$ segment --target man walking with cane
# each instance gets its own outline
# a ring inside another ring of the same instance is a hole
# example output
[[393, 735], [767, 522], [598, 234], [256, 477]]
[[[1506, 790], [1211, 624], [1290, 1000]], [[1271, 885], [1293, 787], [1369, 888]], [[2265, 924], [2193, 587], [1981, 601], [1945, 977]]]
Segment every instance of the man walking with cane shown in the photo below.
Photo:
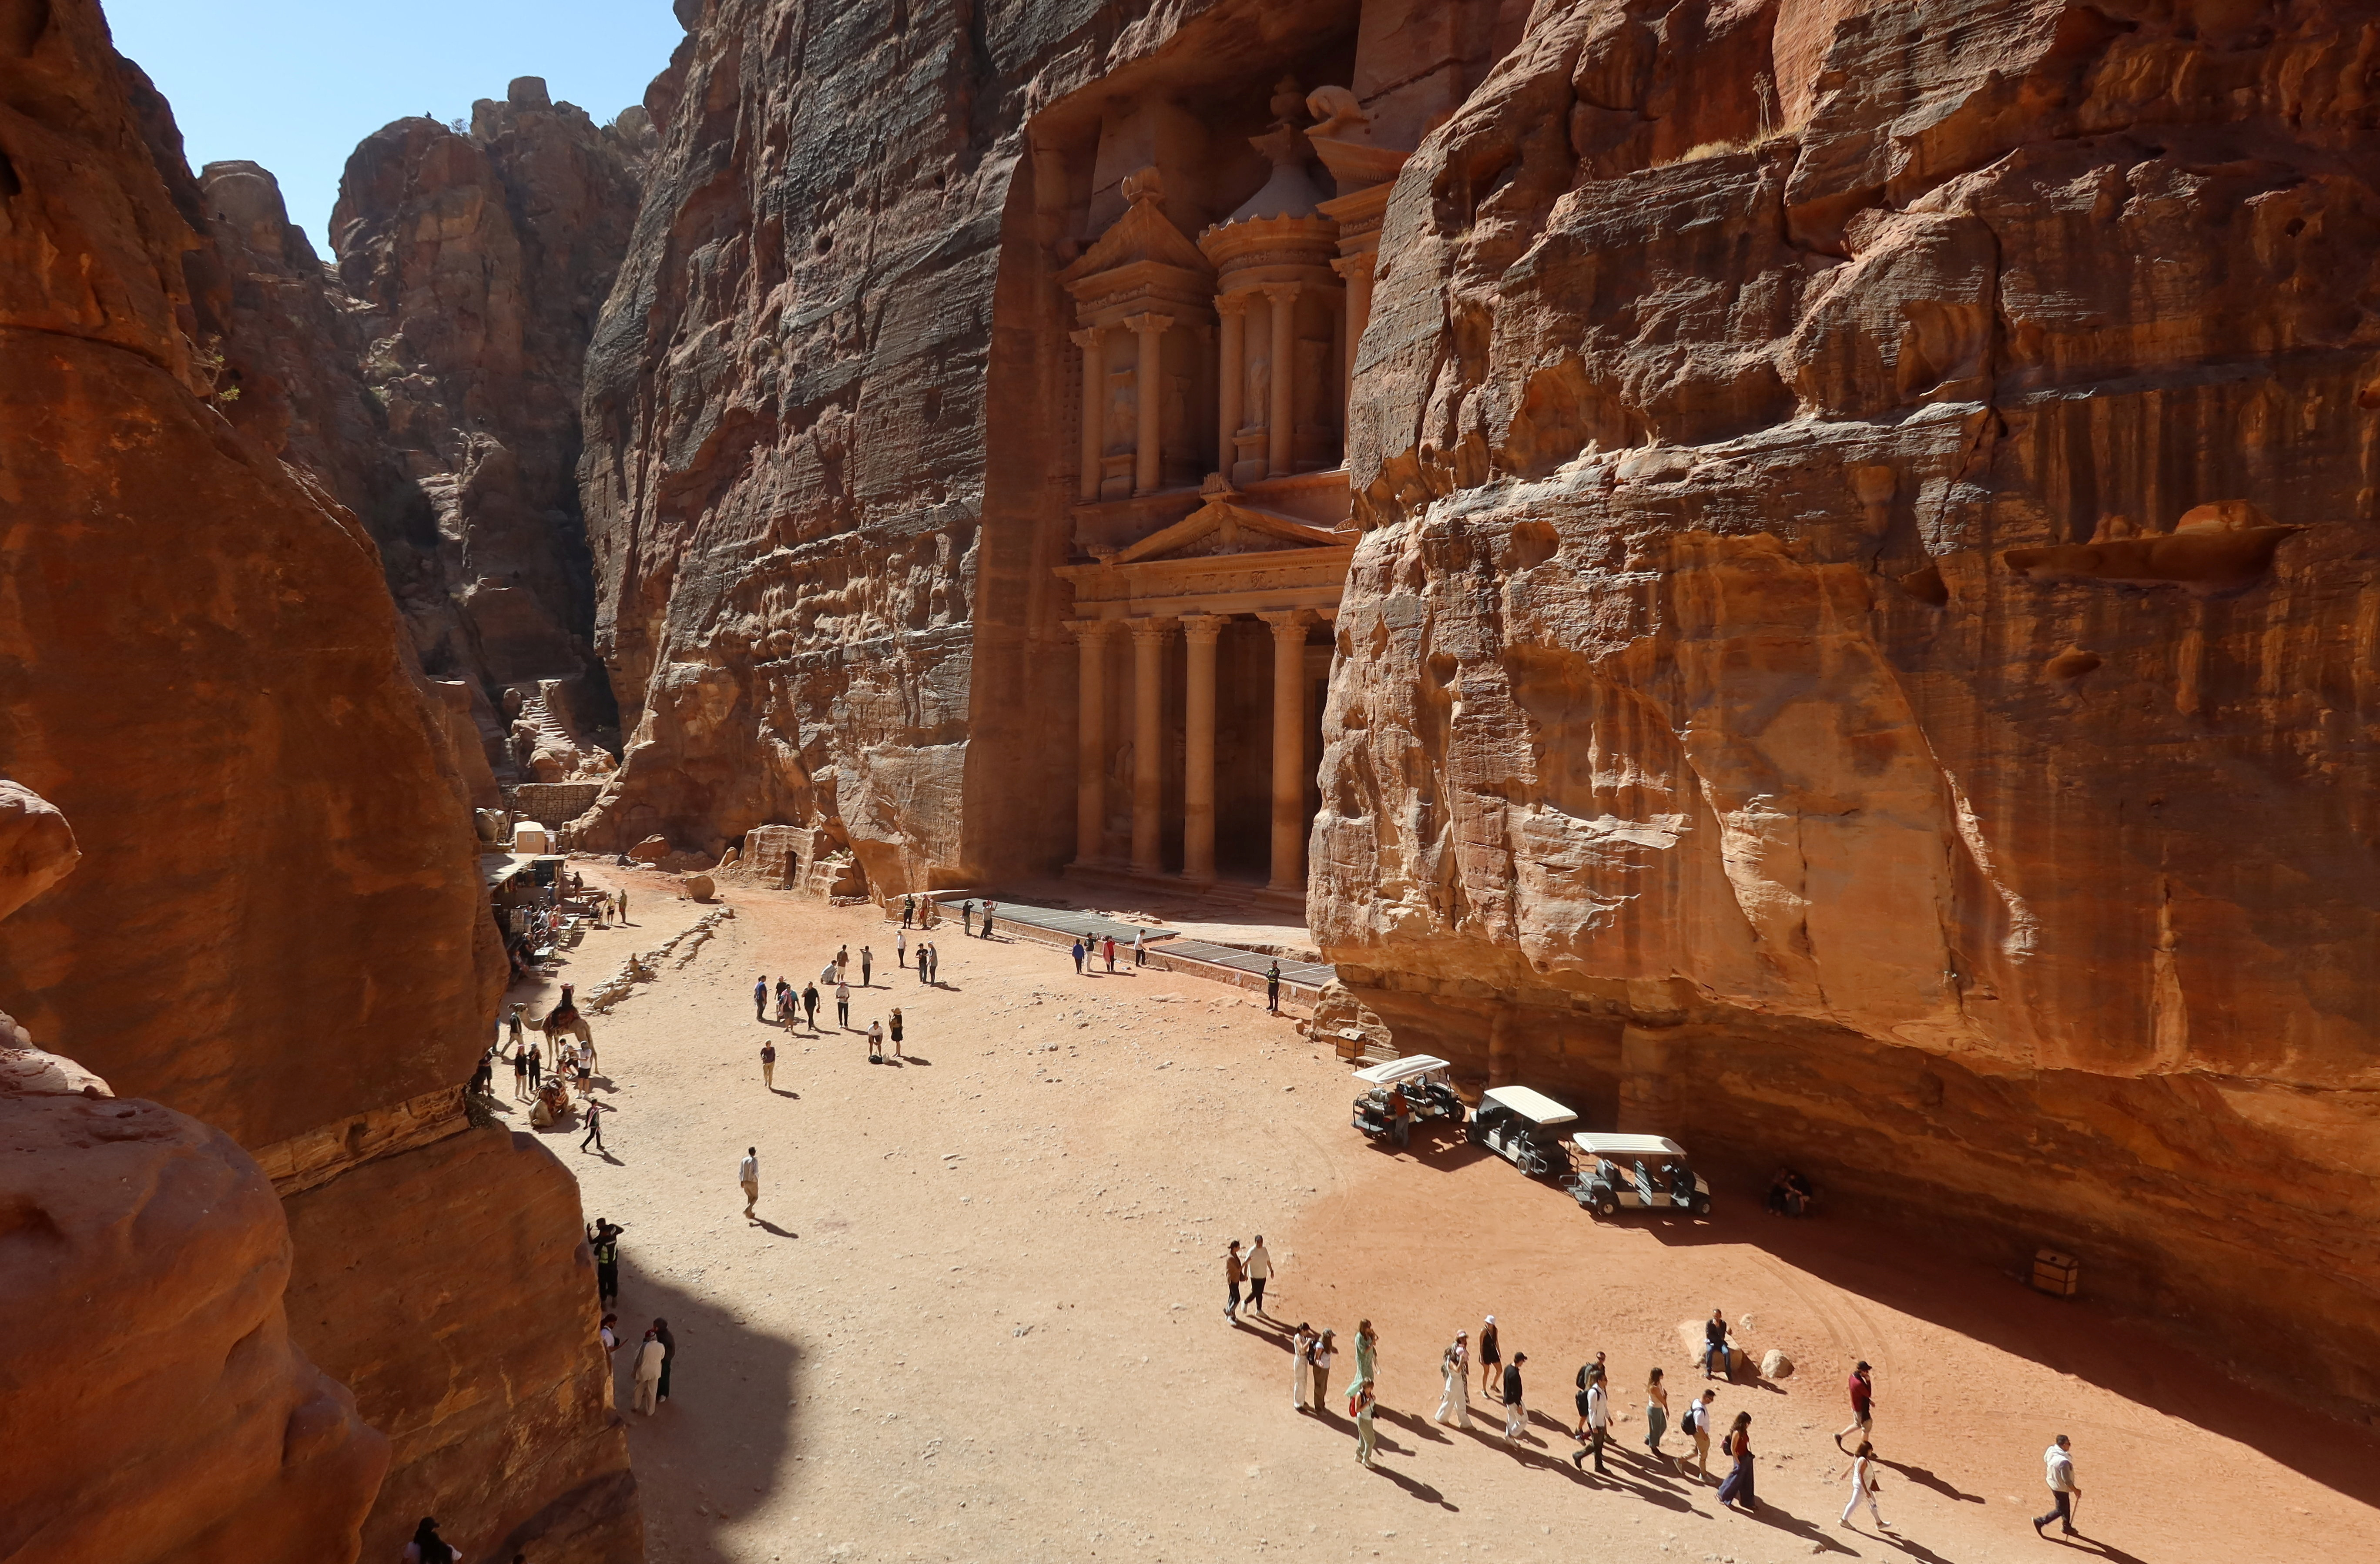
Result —
[[2046, 1481], [2053, 1498], [2053, 1509], [2032, 1522], [2037, 1535], [2050, 1520], [2060, 1521], [2063, 1535], [2072, 1536], [2080, 1534], [2073, 1522], [2075, 1504], [2080, 1495], [2068, 1436], [2060, 1433], [2045, 1453]]

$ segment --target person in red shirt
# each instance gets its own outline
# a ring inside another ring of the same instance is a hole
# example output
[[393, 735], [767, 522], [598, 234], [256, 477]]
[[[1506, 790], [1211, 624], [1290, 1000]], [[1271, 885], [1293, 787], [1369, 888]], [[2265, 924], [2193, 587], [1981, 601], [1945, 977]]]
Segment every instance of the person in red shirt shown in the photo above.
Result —
[[1848, 1381], [1848, 1392], [1852, 1412], [1852, 1422], [1834, 1437], [1839, 1449], [1844, 1449], [1843, 1438], [1855, 1431], [1864, 1439], [1872, 1436], [1873, 1385], [1871, 1365], [1864, 1360], [1857, 1363]]

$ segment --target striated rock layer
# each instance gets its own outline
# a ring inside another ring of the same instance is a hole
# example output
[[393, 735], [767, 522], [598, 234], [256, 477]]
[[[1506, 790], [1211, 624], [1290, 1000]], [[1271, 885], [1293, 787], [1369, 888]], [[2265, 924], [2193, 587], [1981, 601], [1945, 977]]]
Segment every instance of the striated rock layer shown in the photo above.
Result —
[[1539, 6], [1521, 47], [1408, 164], [1390, 206], [1349, 442], [1363, 541], [1339, 623], [1309, 908], [1325, 952], [1401, 1041], [1572, 1100], [1590, 1122], [1665, 1131], [1721, 1158], [1801, 1164], [1830, 1196], [1953, 1220], [2011, 1258], [2043, 1243], [2082, 1255], [2087, 1288], [2193, 1319], [2303, 1387], [2380, 1400], [2380, 1067], [2375, 1014], [2375, 454], [2380, 356], [2370, 239], [2380, 206], [2368, 23], [2338, 6], [1713, 4]]
[[[505, 1143], [466, 1130], [458, 1091], [483, 1042], [503, 973], [446, 719], [419, 687], [372, 541], [360, 524], [223, 417], [222, 349], [236, 329], [223, 261], [201, 233], [206, 211], [161, 100], [115, 55], [91, 0], [0, 6], [0, 770], [74, 820], [81, 867], [11, 919], [0, 949], [0, 1000], [36, 1036], [128, 1091], [211, 1123], [250, 1150], [290, 1198], [292, 1296], [343, 1291], [374, 1303], [292, 1316], [291, 1335], [308, 1358], [365, 1383], [357, 1410], [397, 1441], [385, 1495], [363, 1528], [372, 1557], [392, 1557], [431, 1492], [451, 1534], [476, 1553], [560, 1504], [576, 1539], [552, 1557], [625, 1561], [641, 1548], [620, 1425], [590, 1390], [604, 1374], [584, 1269], [552, 1260], [581, 1243], [573, 1204], [552, 1188], [513, 1211], [488, 1210], [475, 1184]], [[297, 1393], [277, 1362], [278, 1234], [246, 1219], [259, 1189], [245, 1158], [177, 1119], [155, 1148], [217, 1163], [226, 1265], [237, 1240], [254, 1271], [230, 1297], [212, 1265], [188, 1267], [187, 1301], [255, 1334], [257, 1359], [220, 1372], [253, 1376], [258, 1398]], [[511, 1374], [504, 1395], [466, 1396], [399, 1348], [421, 1325], [383, 1300], [432, 1294], [458, 1254], [511, 1273], [521, 1306], [547, 1323], [536, 1340], [453, 1339], [456, 1359]], [[335, 1535], [282, 1548], [283, 1529], [337, 1520], [346, 1488], [324, 1466], [323, 1488], [250, 1536], [245, 1557], [342, 1557]], [[434, 1255], [392, 1242], [375, 1227], [385, 1183], [398, 1185], [446, 1246]], [[305, 1412], [292, 1424], [293, 1482], [337, 1453], [334, 1422]], [[146, 1311], [183, 1294], [135, 1297], [162, 1252], [131, 1255], [105, 1291]], [[509, 1490], [488, 1484], [489, 1449], [516, 1436], [540, 1441]], [[150, 1434], [162, 1459], [190, 1431], [148, 1417], [115, 1432]], [[101, 1203], [92, 1231], [134, 1232], [147, 1218]], [[55, 830], [22, 852], [36, 874], [58, 862]], [[549, 1160], [515, 1182], [537, 1189], [564, 1179]], [[597, 1491], [613, 1497], [592, 1524], [571, 1503]], [[133, 1469], [152, 1455], [127, 1444], [101, 1453]], [[367, 1378], [357, 1365], [382, 1361], [416, 1366]]]

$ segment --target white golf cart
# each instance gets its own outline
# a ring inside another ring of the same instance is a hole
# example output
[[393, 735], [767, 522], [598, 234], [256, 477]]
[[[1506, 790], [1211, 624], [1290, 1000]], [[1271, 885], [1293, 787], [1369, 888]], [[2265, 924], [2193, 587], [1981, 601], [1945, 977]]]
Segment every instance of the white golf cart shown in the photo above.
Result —
[[1377, 1064], [1354, 1072], [1354, 1079], [1367, 1089], [1354, 1101], [1353, 1126], [1376, 1139], [1394, 1136], [1396, 1127], [1391, 1094], [1401, 1091], [1411, 1121], [1450, 1120], [1459, 1127], [1464, 1121], [1466, 1109], [1449, 1081], [1450, 1063], [1433, 1056], [1416, 1055]]
[[1489, 1148], [1533, 1177], [1567, 1175], [1572, 1165], [1561, 1137], [1561, 1127], [1575, 1122], [1577, 1115], [1565, 1106], [1527, 1086], [1507, 1085], [1488, 1090], [1472, 1114], [1466, 1134], [1474, 1143]]
[[1708, 1214], [1711, 1205], [1708, 1184], [1690, 1168], [1685, 1151], [1674, 1141], [1657, 1135], [1579, 1132], [1571, 1137], [1578, 1170], [1562, 1184], [1582, 1206], [1599, 1217], [1611, 1217], [1622, 1208], [1681, 1208], [1699, 1217]]

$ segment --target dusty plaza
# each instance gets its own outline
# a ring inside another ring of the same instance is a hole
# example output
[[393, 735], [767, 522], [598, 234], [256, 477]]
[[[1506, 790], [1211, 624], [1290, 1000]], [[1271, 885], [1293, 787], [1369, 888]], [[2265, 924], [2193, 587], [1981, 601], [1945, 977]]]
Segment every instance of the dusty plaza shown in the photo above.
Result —
[[[1148, 968], [1077, 976], [1062, 946], [941, 931], [941, 987], [885, 964], [898, 920], [771, 891], [736, 892], [714, 936], [600, 1022], [607, 1158], [577, 1150], [576, 1127], [547, 1137], [578, 1178], [587, 1214], [624, 1224], [620, 1319], [631, 1342], [653, 1315], [669, 1318], [684, 1354], [669, 1401], [630, 1431], [655, 1561], [1197, 1559], [1245, 1557], [1786, 1561], [1815, 1556], [1988, 1563], [2040, 1557], [2041, 1446], [2065, 1431], [2079, 1453], [2087, 1557], [2153, 1561], [2200, 1557], [2246, 1514], [2255, 1525], [2215, 1557], [2277, 1559], [2305, 1538], [2346, 1556], [2380, 1545], [2373, 1433], [2327, 1431], [2138, 1321], [2081, 1301], [2053, 1300], [1904, 1230], [1763, 1217], [1757, 1180], [1723, 1181], [1709, 1221], [1643, 1214], [1598, 1224], [1565, 1195], [1448, 1134], [1397, 1154], [1349, 1127], [1350, 1065], [1245, 989]], [[1761, 1513], [1720, 1513], [1715, 1486], [1644, 1458], [1644, 1371], [1664, 1364], [1680, 1405], [1705, 1388], [1694, 1343], [1714, 1303], [1756, 1352], [1781, 1348], [1797, 1365], [1788, 1380], [1718, 1385], [1720, 1412], [1753, 1412]], [[752, 976], [811, 978], [837, 947], [877, 952], [876, 988], [854, 989], [853, 1025], [903, 1010], [908, 1062], [871, 1066], [861, 1032], [755, 1024]], [[1344, 1350], [1325, 1418], [1292, 1411], [1287, 1332], [1302, 1320], [1351, 1337], [1360, 1316], [1380, 1331], [1381, 1461], [1376, 1472], [1355, 1465]], [[1471, 1383], [1471, 1432], [1439, 1425], [1440, 1350], [1489, 1314], [1528, 1363], [1528, 1438], [1505, 1444], [1500, 1403]], [[1841, 1528], [1845, 1374], [1862, 1357], [1876, 1364], [1881, 1511], [1896, 1530]], [[588, 870], [590, 882], [628, 884], [636, 927], [590, 934], [569, 973], [605, 972], [712, 910], [668, 895], [662, 877]], [[1572, 1470], [1573, 1375], [1601, 1351], [1621, 1392], [1608, 1479]], [[1262, 1234], [1279, 1267], [1263, 1319], [1224, 1322], [1222, 1246]], [[735, 1163], [755, 1143], [765, 1170], [759, 1224], [745, 1221]], [[760, 1086], [761, 1039], [780, 1045], [774, 1095]]]

